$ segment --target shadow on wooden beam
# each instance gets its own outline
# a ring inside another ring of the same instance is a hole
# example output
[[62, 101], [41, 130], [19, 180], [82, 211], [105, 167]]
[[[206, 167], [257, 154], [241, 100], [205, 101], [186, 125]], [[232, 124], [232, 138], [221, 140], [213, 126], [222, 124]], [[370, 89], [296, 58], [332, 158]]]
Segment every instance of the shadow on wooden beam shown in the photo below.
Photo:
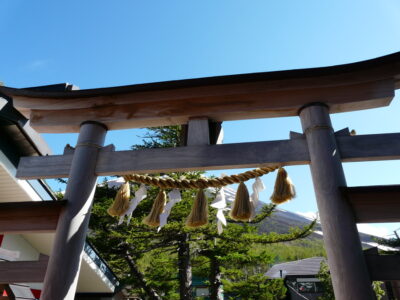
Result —
[[370, 276], [372, 281], [385, 281], [400, 280], [400, 255], [379, 255], [377, 248], [372, 248], [364, 251], [364, 256], [366, 261]]
[[39, 232], [51, 232], [55, 231], [57, 226], [59, 215], [61, 211], [67, 202], [66, 199], [62, 201], [18, 202], [4, 203], [0, 203], [0, 233], [16, 233]]

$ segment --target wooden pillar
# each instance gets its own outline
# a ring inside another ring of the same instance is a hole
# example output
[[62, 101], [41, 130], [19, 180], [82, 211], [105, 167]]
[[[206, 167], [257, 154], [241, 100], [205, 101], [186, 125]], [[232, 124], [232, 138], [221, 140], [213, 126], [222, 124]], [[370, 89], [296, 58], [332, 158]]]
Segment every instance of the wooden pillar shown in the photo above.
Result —
[[55, 240], [49, 262], [45, 277], [43, 290], [41, 300], [74, 300], [81, 261], [83, 253], [83, 248], [86, 237], [90, 214], [93, 196], [95, 189], [97, 177], [94, 173], [99, 149], [103, 146], [107, 128], [101, 123], [91, 122], [84, 122], [81, 126], [78, 140], [72, 162], [67, 186], [64, 198], [68, 200], [66, 207], [61, 213], [57, 227]]
[[331, 124], [328, 107], [322, 104], [315, 104], [303, 108], [300, 112], [301, 123], [306, 136], [311, 162], [310, 166], [323, 232], [323, 236], [335, 294], [335, 299], [340, 300], [361, 299], [366, 300], [375, 298], [372, 290], [371, 283], [364, 258], [354, 216], [351, 207], [339, 190], [339, 186], [346, 186], [346, 181], [340, 158], [340, 152], [337, 146], [333, 128]]

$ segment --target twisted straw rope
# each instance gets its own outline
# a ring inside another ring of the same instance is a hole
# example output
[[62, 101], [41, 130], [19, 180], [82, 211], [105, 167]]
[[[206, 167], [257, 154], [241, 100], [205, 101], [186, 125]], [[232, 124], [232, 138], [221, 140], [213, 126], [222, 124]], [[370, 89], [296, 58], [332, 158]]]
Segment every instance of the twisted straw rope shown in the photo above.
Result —
[[162, 189], [171, 189], [175, 188], [182, 189], [195, 188], [202, 189], [206, 188], [211, 187], [217, 188], [232, 184], [243, 182], [254, 178], [259, 177], [274, 171], [280, 167], [265, 167], [263, 168], [259, 168], [244, 172], [239, 174], [221, 177], [219, 178], [208, 178], [190, 179], [192, 180], [185, 179], [175, 180], [171, 178], [153, 177], [152, 176], [135, 174], [129, 175], [125, 175], [124, 178], [127, 181], [132, 181], [148, 185], [152, 185], [158, 187]]

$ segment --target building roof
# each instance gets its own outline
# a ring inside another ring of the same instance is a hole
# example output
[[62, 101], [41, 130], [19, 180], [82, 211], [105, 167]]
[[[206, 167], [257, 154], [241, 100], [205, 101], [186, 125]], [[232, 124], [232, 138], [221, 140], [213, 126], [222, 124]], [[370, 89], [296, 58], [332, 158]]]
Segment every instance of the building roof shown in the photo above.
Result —
[[[300, 275], [308, 276], [311, 275], [317, 275], [320, 269], [321, 262], [326, 260], [322, 257], [313, 257], [310, 258], [289, 262], [274, 265], [265, 275], [266, 276], [272, 278], [283, 278], [287, 276]], [[282, 276], [280, 275], [282, 270]]]

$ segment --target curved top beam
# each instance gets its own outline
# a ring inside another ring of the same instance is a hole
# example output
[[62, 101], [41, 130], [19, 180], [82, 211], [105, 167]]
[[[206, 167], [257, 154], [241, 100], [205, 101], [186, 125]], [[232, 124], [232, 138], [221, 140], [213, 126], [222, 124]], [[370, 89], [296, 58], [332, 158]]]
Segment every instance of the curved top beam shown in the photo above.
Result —
[[393, 54], [370, 60], [349, 64], [327, 67], [235, 75], [173, 81], [104, 88], [81, 90], [65, 88], [61, 91], [52, 91], [47, 88], [19, 89], [7, 87], [0, 87], [0, 93], [13, 99], [14, 106], [30, 119], [31, 126], [40, 132], [78, 132], [80, 124], [84, 121], [91, 120], [104, 123], [110, 129], [115, 129], [182, 124], [187, 122], [189, 118], [203, 116], [219, 121], [288, 116], [294, 116], [302, 106], [314, 102], [324, 102], [329, 106], [332, 113], [358, 110], [389, 105], [394, 95], [394, 90], [400, 87], [400, 51]]

